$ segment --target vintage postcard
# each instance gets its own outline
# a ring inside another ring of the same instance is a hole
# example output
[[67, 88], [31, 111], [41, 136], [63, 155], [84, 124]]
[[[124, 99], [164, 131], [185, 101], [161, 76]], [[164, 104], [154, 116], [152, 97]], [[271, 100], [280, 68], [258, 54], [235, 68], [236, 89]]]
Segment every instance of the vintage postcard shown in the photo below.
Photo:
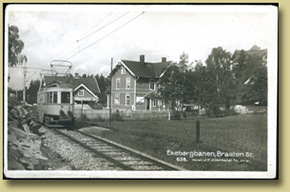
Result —
[[89, 4], [67, 5], [57, 4], [10, 4], [5, 7], [5, 21], [4, 26], [5, 40], [4, 75], [5, 79], [4, 100], [4, 179], [45, 179], [49, 178], [72, 179], [84, 178], [145, 179], [277, 179], [277, 119], [278, 79], [277, 75], [278, 61], [278, 5], [242, 5], [158, 4]]

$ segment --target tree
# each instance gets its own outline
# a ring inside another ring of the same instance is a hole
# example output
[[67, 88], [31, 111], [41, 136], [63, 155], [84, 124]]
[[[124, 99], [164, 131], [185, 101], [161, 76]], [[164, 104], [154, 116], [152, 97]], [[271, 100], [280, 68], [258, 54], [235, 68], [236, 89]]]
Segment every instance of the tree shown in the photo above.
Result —
[[183, 52], [180, 56], [180, 60], [178, 63], [174, 63], [167, 69], [165, 73], [159, 81], [158, 83], [160, 86], [159, 90], [158, 90], [165, 102], [165, 104], [169, 109], [174, 110], [182, 111], [183, 109], [183, 105], [184, 103], [188, 103], [192, 98], [193, 92], [194, 92], [194, 88], [192, 85], [193, 79], [191, 75], [192, 71], [188, 69], [188, 54], [184, 53]]
[[260, 104], [267, 104], [267, 81], [268, 83], [267, 74], [267, 61], [260, 56], [255, 54], [247, 54], [242, 50], [233, 57], [234, 67], [233, 65], [233, 70], [235, 78], [236, 86], [236, 103], [247, 104], [259, 101]]
[[24, 47], [24, 43], [23, 41], [19, 39], [19, 31], [17, 26], [11, 25], [13, 26], [9, 26], [9, 35], [8, 54], [9, 57], [8, 60], [8, 65], [11, 67], [18, 66], [16, 65], [21, 65], [25, 62], [27, 62], [27, 58], [26, 55], [21, 54], [22, 51]]
[[36, 103], [37, 103], [37, 91], [39, 90], [40, 84], [40, 80], [31, 80], [29, 88], [28, 88], [26, 93], [27, 95], [27, 102], [31, 104]]
[[195, 61], [196, 64], [195, 65], [193, 73], [193, 77], [194, 77], [193, 81], [194, 83], [193, 84], [195, 91], [193, 95], [194, 100], [197, 104], [203, 108], [205, 105], [215, 99], [216, 99], [215, 90], [215, 89], [212, 85], [216, 84], [215, 83], [215, 81], [213, 77], [207, 70], [207, 67], [202, 64], [201, 61]]
[[245, 102], [257, 101], [261, 104], [263, 105], [267, 105], [268, 78], [267, 75], [267, 66], [263, 63], [265, 63], [262, 58], [257, 56], [258, 55], [252, 55], [247, 57], [247, 64], [248, 68], [246, 72], [248, 79], [244, 82], [243, 87], [244, 87], [242, 95], [242, 101]]
[[210, 110], [216, 111], [220, 107], [224, 107], [229, 108], [234, 98], [235, 85], [232, 70], [231, 53], [224, 50], [220, 47], [216, 47], [218, 48], [213, 48], [211, 53], [208, 57], [206, 61], [207, 70], [208, 84], [205, 88], [210, 96], [210, 100], [206, 101]]
[[102, 93], [98, 94], [99, 100], [100, 103], [104, 105], [106, 105], [107, 101], [107, 95], [109, 90], [110, 84], [110, 80], [105, 78], [102, 74], [100, 75], [96, 74], [98, 75], [95, 75], [95, 79], [97, 80], [100, 90], [100, 92]]

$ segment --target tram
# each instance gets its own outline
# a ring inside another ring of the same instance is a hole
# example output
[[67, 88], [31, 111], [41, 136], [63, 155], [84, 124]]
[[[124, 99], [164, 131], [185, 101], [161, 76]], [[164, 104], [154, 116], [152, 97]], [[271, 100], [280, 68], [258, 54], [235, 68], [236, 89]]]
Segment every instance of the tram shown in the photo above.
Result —
[[[58, 80], [58, 77], [56, 73], [52, 73], [50, 77], [54, 79], [53, 83], [47, 84], [41, 82], [39, 90], [37, 94], [37, 101], [39, 121], [52, 128], [55, 127], [63, 127], [74, 128], [74, 119], [75, 119], [73, 114], [74, 108], [73, 89], [72, 84], [68, 81], [62, 81]], [[51, 66], [55, 66], [52, 63]], [[69, 79], [69, 77], [66, 78]], [[65, 61], [60, 61], [63, 62]]]

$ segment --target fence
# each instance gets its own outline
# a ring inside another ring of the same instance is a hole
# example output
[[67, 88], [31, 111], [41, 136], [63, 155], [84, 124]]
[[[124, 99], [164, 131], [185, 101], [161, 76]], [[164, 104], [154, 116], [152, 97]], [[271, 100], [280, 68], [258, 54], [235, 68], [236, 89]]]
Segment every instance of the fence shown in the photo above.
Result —
[[[120, 117], [124, 120], [167, 120], [168, 118], [168, 112], [166, 111], [141, 111], [123, 110], [119, 110], [118, 112]], [[107, 109], [98, 110], [89, 108], [84, 108], [86, 109], [74, 109], [74, 114], [76, 118], [80, 118], [83, 113], [89, 119], [109, 119], [109, 110]], [[200, 115], [198, 111], [194, 111], [190, 112], [187, 112], [182, 114], [178, 112], [171, 112], [171, 120], [176, 120], [185, 118], [188, 119], [199, 117]], [[112, 112], [112, 116], [114, 116], [117, 112], [113, 108]]]
[[[128, 110], [120, 111], [122, 110], [118, 111], [118, 112], [120, 116], [123, 120], [156, 120], [167, 119], [168, 117], [168, 113], [165, 111], [156, 112], [154, 111], [136, 111]], [[92, 109], [75, 109], [74, 112], [74, 114], [76, 118], [80, 118], [82, 114], [87, 115], [85, 116], [89, 119], [94, 119], [98, 118], [105, 119], [109, 119], [109, 110], [107, 109], [98, 110]], [[112, 115], [116, 114], [117, 113], [116, 110], [112, 110]]]

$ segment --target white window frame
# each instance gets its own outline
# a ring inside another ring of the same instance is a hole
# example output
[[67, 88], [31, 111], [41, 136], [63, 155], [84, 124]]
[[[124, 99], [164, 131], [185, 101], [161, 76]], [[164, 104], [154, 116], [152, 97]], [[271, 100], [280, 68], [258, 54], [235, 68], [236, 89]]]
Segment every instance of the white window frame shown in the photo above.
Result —
[[158, 100], [154, 99], [153, 100], [153, 107], [157, 107], [158, 104]]
[[130, 81], [131, 81], [130, 77], [127, 77], [126, 80], [126, 89], [130, 89]]
[[[121, 87], [121, 83], [120, 78], [117, 78], [116, 81], [116, 89], [120, 89]], [[118, 81], [119, 83], [119, 88], [118, 85]]]
[[84, 90], [79, 90], [78, 92], [78, 96], [84, 96]]
[[[126, 106], [130, 106], [130, 94], [125, 94], [125, 104]], [[128, 105], [127, 103], [127, 99], [128, 99], [129, 103]], [[128, 97], [128, 98], [127, 98], [127, 97]]]
[[[155, 90], [155, 79], [149, 79], [149, 90]], [[154, 81], [153, 85], [153, 89], [151, 89], [151, 82]]]
[[[115, 93], [114, 98], [114, 103], [115, 105], [119, 105], [120, 103], [120, 94], [119, 93]], [[117, 104], [116, 99], [117, 97], [118, 102]]]
[[122, 66], [121, 70], [121, 74], [123, 75], [127, 72], [126, 71]]

